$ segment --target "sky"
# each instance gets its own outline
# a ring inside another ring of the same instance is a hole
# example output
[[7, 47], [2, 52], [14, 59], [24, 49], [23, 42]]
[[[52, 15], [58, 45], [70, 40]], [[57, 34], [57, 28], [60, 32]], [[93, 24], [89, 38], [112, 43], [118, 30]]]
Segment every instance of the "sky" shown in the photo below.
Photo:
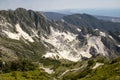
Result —
[[0, 0], [0, 10], [2, 10], [13, 9], [13, 10], [19, 7], [26, 8], [26, 9], [30, 9], [40, 11], [46, 11], [55, 10], [70, 9], [120, 9], [120, 0]]

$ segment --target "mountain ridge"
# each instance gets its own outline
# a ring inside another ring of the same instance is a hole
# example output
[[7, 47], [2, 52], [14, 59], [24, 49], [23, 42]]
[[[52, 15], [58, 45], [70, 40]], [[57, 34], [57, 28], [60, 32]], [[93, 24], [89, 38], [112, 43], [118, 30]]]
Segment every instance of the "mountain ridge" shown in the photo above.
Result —
[[[30, 10], [28, 10], [21, 8], [19, 8], [13, 11], [12, 10], [8, 11], [0, 11], [0, 79], [7, 80], [11, 79], [14, 80], [18, 79], [25, 80], [34, 80], [38, 79], [43, 80], [66, 80], [71, 79], [69, 80], [96, 79], [114, 79], [114, 77], [118, 77], [115, 79], [119, 79], [119, 70], [120, 42], [120, 36], [119, 38], [120, 32], [118, 31], [110, 31], [98, 29], [95, 25], [93, 28], [94, 21], [99, 21], [99, 20], [90, 15], [84, 14], [86, 15], [77, 14], [79, 15], [68, 15], [73, 17], [75, 18], [72, 18], [68, 19], [68, 16], [66, 19], [70, 20], [76, 22], [87, 24], [87, 26], [80, 26], [71, 22], [68, 22], [64, 19], [57, 21], [59, 20], [50, 20], [42, 13]], [[80, 18], [81, 21], [78, 19], [81, 15], [83, 19]], [[89, 26], [88, 23], [92, 25]], [[91, 21], [93, 18], [93, 22]]]
[[[38, 52], [35, 51], [31, 49], [30, 50], [26, 48], [27, 51], [31, 51], [29, 55], [28, 54], [26, 55], [28, 58], [29, 60], [30, 54], [34, 54], [35, 56], [39, 54], [41, 57], [57, 59], [65, 59], [73, 61], [78, 61], [83, 59], [81, 58], [89, 58], [100, 54], [101, 55], [108, 57], [112, 57], [111, 58], [116, 56], [119, 55], [119, 43], [115, 40], [114, 40], [110, 37], [109, 33], [102, 31], [99, 30], [99, 28], [97, 29], [96, 30], [97, 26], [94, 30], [94, 26], [88, 24], [86, 28], [85, 24], [84, 27], [79, 27], [79, 25], [72, 23], [74, 22], [73, 20], [77, 21], [81, 23], [82, 21], [88, 23], [92, 18], [93, 20], [94, 21], [89, 23], [91, 24], [95, 24], [94, 23], [97, 19], [92, 16], [85, 14], [81, 15], [81, 14], [68, 15], [71, 16], [68, 18], [67, 16], [63, 18], [66, 21], [50, 21], [46, 19], [44, 15], [38, 12], [35, 12], [31, 10], [27, 10], [22, 8], [19, 8], [14, 11], [11, 10], [7, 11], [0, 11], [1, 25], [1, 31], [2, 31], [0, 35], [6, 37], [6, 36], [11, 39], [21, 40], [26, 43], [30, 44], [31, 48], [35, 47], [37, 46], [35, 45], [32, 47], [33, 43], [38, 43], [42, 46], [44, 46], [44, 50], [42, 55], [41, 53], [43, 52]], [[81, 16], [81, 18], [85, 18], [83, 20], [79, 21], [79, 16]], [[22, 49], [20, 48], [17, 49], [20, 53], [18, 51], [17, 54], [21, 54], [21, 52], [19, 49]], [[39, 45], [37, 45], [39, 48], [36, 48], [40, 51], [39, 49], [40, 48], [41, 49]], [[67, 21], [67, 19], [70, 20], [72, 20], [72, 22]], [[108, 40], [109, 42], [111, 45], [108, 44]], [[110, 50], [113, 48], [113, 49], [111, 52]], [[14, 51], [14, 47], [12, 50]], [[73, 16], [73, 18], [70, 17]], [[10, 47], [9, 47], [10, 49], [12, 48]]]

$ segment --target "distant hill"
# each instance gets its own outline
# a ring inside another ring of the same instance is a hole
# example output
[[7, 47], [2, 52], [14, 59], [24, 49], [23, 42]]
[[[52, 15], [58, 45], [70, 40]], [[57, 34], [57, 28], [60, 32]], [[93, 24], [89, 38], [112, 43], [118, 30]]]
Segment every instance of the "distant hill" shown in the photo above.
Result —
[[66, 14], [64, 14], [53, 12], [43, 12], [44, 15], [50, 20], [61, 20], [63, 16], [66, 16]]
[[92, 15], [96, 15], [109, 16], [116, 17], [120, 17], [120, 9], [65, 9], [61, 10], [57, 10], [53, 12], [56, 12], [64, 14], [70, 14], [68, 15], [78, 13], [83, 14], [84, 13]]
[[[64, 16], [75, 14], [76, 13], [68, 12], [70, 14], [56, 12], [43, 12], [44, 15], [50, 20], [61, 20], [63, 17]], [[92, 15], [98, 19], [106, 21], [115, 22], [120, 22], [120, 17], [114, 17], [108, 16], [96, 15]]]
[[115, 23], [113, 22], [100, 20], [93, 16], [86, 14], [75, 14], [71, 15], [65, 16], [62, 18], [68, 23], [81, 27], [86, 27], [97, 28], [102, 30], [111, 31], [120, 31], [120, 23]]
[[116, 17], [104, 16], [94, 16], [98, 19], [107, 21], [116, 22], [120, 22], [120, 17]]

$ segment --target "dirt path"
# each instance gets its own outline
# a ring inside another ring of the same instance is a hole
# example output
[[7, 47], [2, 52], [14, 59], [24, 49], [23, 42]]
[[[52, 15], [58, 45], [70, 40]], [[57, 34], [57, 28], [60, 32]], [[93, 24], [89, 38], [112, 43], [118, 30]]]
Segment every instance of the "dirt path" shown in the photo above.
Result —
[[58, 78], [60, 78], [66, 74], [66, 73], [70, 71], [73, 71], [82, 70], [80, 71], [84, 70], [85, 66], [86, 68], [88, 64], [86, 63], [88, 62], [84, 63], [81, 67], [68, 70], [64, 71]]

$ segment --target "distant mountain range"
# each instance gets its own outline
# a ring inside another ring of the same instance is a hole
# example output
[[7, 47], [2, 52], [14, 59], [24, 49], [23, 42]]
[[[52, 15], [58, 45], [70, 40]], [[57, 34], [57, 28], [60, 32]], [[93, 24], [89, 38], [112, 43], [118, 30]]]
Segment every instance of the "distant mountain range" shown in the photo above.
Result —
[[[43, 12], [44, 15], [50, 20], [61, 20], [64, 16], [74, 14], [74, 13], [67, 14], [55, 12]], [[98, 19], [106, 21], [116, 22], [120, 22], [120, 17], [116, 17], [106, 16], [94, 15], [92, 15]]]
[[119, 22], [120, 24], [120, 17], [116, 17], [104, 16], [95, 16], [96, 18], [107, 21], [115, 22]]
[[77, 26], [82, 26], [86, 27], [84, 26], [89, 27], [96, 28], [104, 30], [113, 31], [119, 31], [120, 29], [120, 22], [119, 24], [120, 18], [119, 17], [115, 17], [103, 16], [90, 15], [86, 14], [74, 14], [70, 15], [68, 14], [64, 14], [53, 12], [44, 12], [43, 14], [45, 15], [47, 19], [51, 21], [51, 20], [58, 21], [66, 22]]
[[64, 17], [62, 16], [66, 16], [66, 14], [59, 13], [55, 12], [43, 12], [44, 15], [50, 20], [60, 20]]
[[[83, 13], [93, 15], [107, 16], [114, 17], [120, 17], [120, 9], [65, 9], [61, 10], [51, 10], [51, 12], [56, 12], [64, 14], [74, 14], [78, 13], [83, 14]], [[49, 10], [49, 12], [50, 12], [50, 11]]]
[[100, 20], [93, 16], [86, 14], [74, 14], [72, 15], [64, 16], [63, 19], [67, 22], [77, 26], [82, 26], [86, 27], [97, 28], [102, 30], [113, 31], [120, 31], [120, 23], [115, 23], [113, 22]]

